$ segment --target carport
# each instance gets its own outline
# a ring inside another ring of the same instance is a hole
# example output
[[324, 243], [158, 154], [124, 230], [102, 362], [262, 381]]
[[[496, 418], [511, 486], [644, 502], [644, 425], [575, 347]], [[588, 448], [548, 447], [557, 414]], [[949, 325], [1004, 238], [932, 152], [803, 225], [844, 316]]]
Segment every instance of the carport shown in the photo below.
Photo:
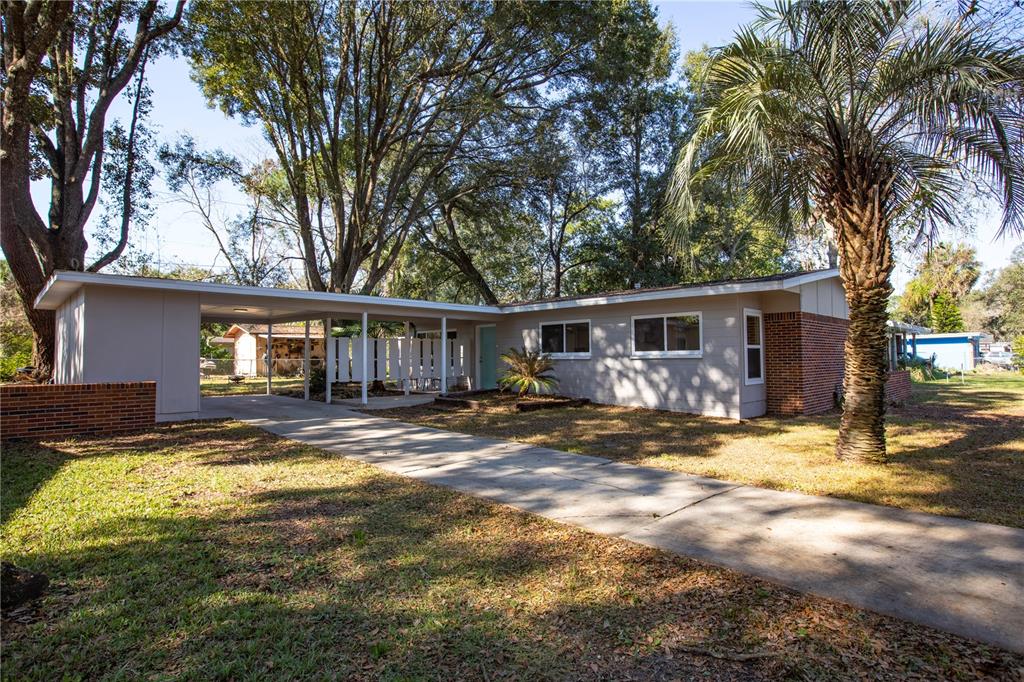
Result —
[[[465, 367], [468, 376], [479, 376], [479, 345], [475, 334], [477, 326], [498, 320], [501, 310], [492, 306], [457, 304], [373, 296], [231, 285], [225, 284], [63, 271], [54, 274], [36, 300], [36, 308], [56, 311], [57, 353], [54, 375], [55, 383], [88, 383], [157, 380], [157, 418], [164, 421], [199, 417], [199, 325], [204, 322], [254, 322], [268, 325], [268, 341], [272, 340], [273, 324], [305, 323], [304, 365], [304, 397], [309, 400], [309, 322], [322, 319], [329, 330], [332, 320], [359, 320], [361, 334], [352, 342], [351, 373], [347, 375], [361, 384], [361, 403], [367, 405], [370, 376], [367, 330], [371, 321], [404, 323], [404, 348], [411, 348], [411, 328], [438, 330], [441, 340], [447, 340], [449, 330], [457, 327], [465, 340], [469, 361]], [[449, 343], [441, 342], [440, 351], [439, 391], [448, 391]], [[338, 359], [333, 356], [335, 343], [328, 343], [328, 383], [337, 375]], [[273, 372], [267, 372], [267, 394], [272, 390]], [[397, 358], [394, 366], [407, 368], [407, 359]], [[331, 402], [331, 391], [327, 389], [324, 400]], [[402, 381], [407, 392], [410, 382]]]

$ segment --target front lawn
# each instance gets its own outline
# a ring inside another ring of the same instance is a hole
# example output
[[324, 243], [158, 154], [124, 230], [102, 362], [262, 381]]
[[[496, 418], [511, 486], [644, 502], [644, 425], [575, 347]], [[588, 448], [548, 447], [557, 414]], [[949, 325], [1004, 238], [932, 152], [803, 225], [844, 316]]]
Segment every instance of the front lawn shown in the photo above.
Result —
[[1024, 528], [1024, 376], [1008, 374], [967, 376], [965, 385], [956, 380], [914, 384], [914, 398], [907, 406], [890, 409], [888, 435], [891, 462], [885, 466], [836, 462], [834, 451], [838, 414], [793, 419], [766, 417], [742, 422], [651, 410], [601, 406], [517, 413], [508, 408], [443, 410], [431, 407], [405, 408], [373, 413], [443, 429], [514, 440], [572, 452], [590, 454], [641, 465], [698, 474], [762, 487], [838, 497]]
[[2, 472], [2, 559], [51, 576], [51, 592], [34, 605], [4, 614], [1, 675], [6, 680], [105, 679], [656, 679], [946, 679], [1009, 678], [1024, 665], [1022, 657], [619, 540], [610, 539], [398, 476], [233, 422], [206, 422], [168, 426], [138, 435], [37, 445], [5, 445]]
[[[200, 381], [200, 387], [201, 395], [206, 396], [255, 394], [266, 394], [266, 377], [247, 377], [239, 382], [231, 382], [226, 375], [211, 375], [202, 377]], [[303, 391], [304, 382], [302, 377], [291, 377], [281, 378], [275, 377], [272, 383], [273, 393], [296, 391], [300, 393]]]

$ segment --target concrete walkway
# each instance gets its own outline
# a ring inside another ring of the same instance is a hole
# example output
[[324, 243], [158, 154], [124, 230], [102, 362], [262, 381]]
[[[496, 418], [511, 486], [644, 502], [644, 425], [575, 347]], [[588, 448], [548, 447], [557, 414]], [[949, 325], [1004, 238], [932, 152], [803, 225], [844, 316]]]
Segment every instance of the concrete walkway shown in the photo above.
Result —
[[431, 429], [326, 405], [281, 397], [235, 396], [202, 399], [203, 417], [234, 417], [288, 438], [314, 445], [409, 477], [459, 490], [587, 529], [692, 557], [795, 588], [1024, 653], [1024, 530], [821, 497], [768, 490], [515, 443]]

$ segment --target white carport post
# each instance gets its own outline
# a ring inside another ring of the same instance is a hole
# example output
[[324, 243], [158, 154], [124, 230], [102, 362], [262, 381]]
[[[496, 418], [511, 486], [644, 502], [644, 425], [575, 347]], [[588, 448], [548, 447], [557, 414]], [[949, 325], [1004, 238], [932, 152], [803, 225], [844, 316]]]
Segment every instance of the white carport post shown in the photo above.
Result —
[[266, 361], [267, 370], [266, 393], [268, 396], [272, 394], [272, 375], [273, 369], [272, 344], [273, 340], [272, 333], [272, 323], [268, 321], [267, 328], [267, 338]]
[[332, 323], [331, 317], [324, 320], [324, 333], [326, 360], [325, 375], [325, 403], [330, 404], [332, 400], [332, 385], [335, 365], [337, 360], [336, 356], [336, 348], [331, 335]]
[[447, 323], [447, 317], [442, 315], [441, 338], [441, 366], [440, 393], [443, 395], [447, 393], [448, 350]]
[[304, 400], [309, 401], [310, 397], [310, 382], [309, 378], [310, 370], [310, 321], [307, 319], [304, 326], [303, 373], [304, 379]]
[[362, 312], [361, 327], [361, 364], [362, 368], [361, 385], [361, 403], [365, 406], [368, 402], [368, 394], [367, 375], [368, 371], [367, 362], [367, 337], [368, 315], [366, 311]]
[[401, 370], [403, 377], [404, 393], [407, 397], [410, 393], [411, 373], [411, 351], [410, 324], [407, 320], [404, 324], [404, 344], [400, 353], [401, 359]]

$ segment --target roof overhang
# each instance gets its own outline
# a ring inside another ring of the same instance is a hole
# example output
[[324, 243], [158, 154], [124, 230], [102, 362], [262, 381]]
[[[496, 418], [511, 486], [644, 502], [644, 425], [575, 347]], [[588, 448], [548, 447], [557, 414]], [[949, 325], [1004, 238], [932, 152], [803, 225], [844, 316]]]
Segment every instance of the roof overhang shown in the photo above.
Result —
[[952, 332], [948, 333], [925, 334], [918, 340], [935, 340], [959, 338], [966, 338], [970, 339], [977, 338], [981, 338], [984, 334], [981, 332]]
[[337, 319], [357, 319], [364, 311], [375, 320], [439, 319], [443, 317], [454, 319], [481, 320], [497, 319], [502, 311], [494, 306], [459, 304], [373, 296], [259, 287], [66, 271], [57, 271], [49, 280], [34, 302], [36, 308], [54, 310], [83, 286], [109, 287], [142, 291], [193, 293], [199, 296], [203, 322], [284, 322], [331, 317]]
[[886, 323], [891, 332], [897, 333], [914, 334], [930, 334], [933, 329], [906, 323], [891, 320]]
[[738, 294], [777, 291], [789, 291], [794, 293], [798, 286], [840, 276], [837, 269], [832, 269], [797, 275], [787, 278], [763, 281], [733, 282], [643, 291], [621, 294], [542, 302], [503, 306], [501, 310], [507, 313], [531, 312], [585, 307], [589, 306], [661, 300], [669, 300], [730, 294]]
[[67, 271], [57, 271], [49, 280], [35, 301], [35, 308], [54, 310], [83, 286], [127, 288], [142, 291], [160, 291], [199, 294], [202, 319], [206, 322], [290, 322], [331, 317], [335, 319], [357, 319], [364, 311], [375, 320], [424, 321], [445, 317], [456, 320], [495, 320], [506, 314], [532, 312], [645, 301], [669, 300], [721, 295], [781, 291], [795, 293], [801, 285], [838, 277], [838, 270], [832, 269], [773, 279], [688, 286], [503, 306], [461, 304], [374, 296], [259, 287]]

